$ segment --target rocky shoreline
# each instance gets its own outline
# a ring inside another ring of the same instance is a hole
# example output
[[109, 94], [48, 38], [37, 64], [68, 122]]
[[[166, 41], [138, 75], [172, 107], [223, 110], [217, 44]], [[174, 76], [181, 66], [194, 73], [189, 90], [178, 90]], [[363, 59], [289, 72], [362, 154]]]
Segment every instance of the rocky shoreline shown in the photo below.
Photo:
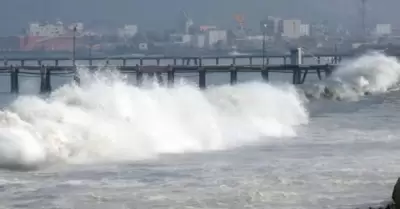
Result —
[[367, 209], [395, 209], [396, 208], [394, 204], [392, 203], [388, 204], [386, 206], [374, 207], [370, 207]]
[[[400, 203], [400, 179], [399, 177], [395, 185], [394, 186], [392, 194], [392, 200], [389, 202], [383, 203], [382, 205], [373, 207], [366, 207], [369, 209], [396, 209], [396, 203]], [[365, 208], [358, 207], [355, 209], [363, 209]], [[398, 208], [399, 209], [400, 209], [400, 207]]]

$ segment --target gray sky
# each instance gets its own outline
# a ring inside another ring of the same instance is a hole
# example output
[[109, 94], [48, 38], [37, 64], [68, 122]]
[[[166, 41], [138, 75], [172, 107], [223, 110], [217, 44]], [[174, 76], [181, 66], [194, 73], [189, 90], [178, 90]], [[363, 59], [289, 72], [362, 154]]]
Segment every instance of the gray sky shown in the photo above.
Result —
[[[45, 19], [52, 20], [59, 18], [64, 21], [81, 21], [85, 22], [106, 21], [118, 24], [129, 23], [139, 24], [142, 29], [155, 29], [175, 26], [179, 13], [182, 9], [186, 10], [197, 24], [214, 24], [230, 27], [235, 25], [233, 14], [240, 13], [245, 16], [246, 24], [250, 27], [256, 28], [260, 19], [269, 15], [287, 18], [298, 18], [308, 21], [326, 20], [334, 24], [341, 23], [352, 27], [359, 19], [357, 12], [360, 5], [360, 0], [0, 0], [2, 4], [0, 15], [0, 29], [1, 35], [20, 32], [30, 21]], [[374, 22], [391, 23], [400, 22], [399, 14], [400, 0], [369, 0], [368, 10], [370, 21]]]

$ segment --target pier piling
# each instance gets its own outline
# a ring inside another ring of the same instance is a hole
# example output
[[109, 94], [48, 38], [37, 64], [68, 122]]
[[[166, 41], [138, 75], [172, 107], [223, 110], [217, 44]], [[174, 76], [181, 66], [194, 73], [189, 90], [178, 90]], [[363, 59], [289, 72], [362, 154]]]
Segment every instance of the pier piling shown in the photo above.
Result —
[[51, 68], [45, 68], [45, 85], [46, 93], [48, 93], [52, 91], [51, 80]]
[[206, 72], [205, 68], [201, 67], [198, 68], [199, 78], [199, 88], [201, 89], [205, 89], [206, 87]]
[[268, 82], [269, 80], [269, 71], [267, 67], [263, 67], [261, 71], [261, 74], [263, 81]]
[[46, 93], [46, 70], [43, 65], [40, 70], [40, 93]]
[[[304, 84], [305, 81], [308, 73], [309, 69], [305, 69], [304, 73], [301, 79], [301, 83], [299, 84]], [[301, 74], [300, 75], [301, 77]]]
[[319, 68], [317, 70], [316, 68], [317, 75], [319, 80], [322, 80], [321, 71]]
[[51, 92], [52, 88], [51, 87], [51, 69], [43, 66], [42, 67], [40, 71], [40, 93], [47, 93]]
[[291, 50], [291, 57], [290, 55], [291, 60], [291, 64], [294, 66], [295, 66], [293, 70], [293, 84], [301, 84], [302, 80], [302, 71], [300, 67], [300, 64], [301, 66], [303, 59], [302, 54], [302, 50], [301, 48], [298, 48]]
[[175, 75], [175, 71], [174, 68], [173, 68], [170, 66], [168, 66], [167, 74], [168, 86], [171, 87], [173, 86], [174, 82]]
[[163, 84], [164, 82], [163, 75], [162, 77], [162, 72], [156, 72], [155, 74], [157, 82], [160, 84]]
[[233, 65], [231, 65], [230, 70], [230, 84], [233, 85], [237, 83], [237, 68]]
[[[299, 84], [300, 84], [300, 79], [301, 73], [297, 67], [293, 67], [295, 68], [291, 70], [293, 70], [293, 75], [292, 82], [294, 85]], [[300, 73], [300, 77], [299, 75]]]
[[331, 76], [332, 72], [332, 68], [331, 68], [327, 65], [327, 66], [325, 70], [325, 76], [327, 77]]
[[151, 72], [147, 73], [147, 79], [152, 80], [150, 81], [154, 80], [155, 76], [154, 77], [155, 73], [154, 72]]
[[136, 81], [138, 86], [141, 86], [143, 82], [143, 71], [142, 73], [141, 69], [139, 65], [136, 65]]
[[13, 67], [11, 68], [10, 77], [10, 88], [11, 86], [10, 91], [11, 93], [15, 93], [15, 94], [19, 93], [19, 69], [15, 67]]
[[77, 71], [77, 70], [76, 66], [73, 70], [74, 74], [73, 77], [73, 81], [74, 79], [75, 84], [79, 86], [80, 84], [80, 79], [79, 75]]

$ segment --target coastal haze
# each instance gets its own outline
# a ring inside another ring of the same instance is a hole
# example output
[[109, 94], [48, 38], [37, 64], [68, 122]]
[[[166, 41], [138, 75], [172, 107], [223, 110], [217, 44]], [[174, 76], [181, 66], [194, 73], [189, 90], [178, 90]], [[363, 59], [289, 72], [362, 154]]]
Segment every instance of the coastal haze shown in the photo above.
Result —
[[127, 55], [139, 54], [152, 55], [189, 56], [226, 55], [233, 52], [259, 54], [264, 46], [267, 54], [283, 54], [293, 47], [301, 47], [307, 49], [307, 54], [330, 53], [336, 52], [352, 53], [370, 48], [397, 50], [399, 28], [396, 9], [399, 5], [398, 1], [392, 0], [377, 1], [371, 0], [339, 0], [269, 1], [255, 0], [248, 2], [236, 0], [229, 1], [225, 0], [213, 1], [209, 0], [193, 1], [174, 0], [169, 2], [154, 0], [148, 1], [124, 0], [117, 3], [106, 1], [51, 1], [47, 0], [31, 1], [4, 1], [5, 9], [0, 15], [0, 56], [4, 58], [11, 57], [71, 57], [74, 50], [79, 57]]
[[[147, 1], [139, 0], [121, 0], [117, 3], [105, 0], [52, 0], [40, 0], [36, 1], [22, 0], [2, 0], [3, 7], [3, 11], [0, 15], [1, 33], [5, 34], [18, 32], [25, 27], [27, 22], [38, 20], [53, 20], [59, 18], [66, 21], [74, 21], [95, 22], [99, 21], [112, 22], [119, 24], [131, 23], [138, 24], [148, 29], [171, 27], [176, 21], [178, 14], [181, 10], [187, 10], [196, 21], [205, 24], [217, 24], [220, 26], [235, 25], [232, 16], [237, 13], [243, 13], [246, 17], [247, 22], [254, 28], [259, 28], [259, 20], [269, 15], [274, 16], [281, 16], [285, 18], [300, 18], [308, 21], [325, 20], [330, 22], [353, 26], [359, 21], [359, 15], [360, 1], [356, 0], [304, 0], [300, 1], [292, 0], [254, 0], [250, 1], [234, 0], [204, 0], [198, 1], [172, 0], [168, 1], [158, 0], [151, 0]], [[397, 9], [400, 5], [399, 1], [395, 0], [369, 0], [369, 18], [375, 22], [386, 22], [400, 18], [398, 17]]]
[[[294, 86], [290, 82], [292, 74], [271, 74], [269, 82], [263, 82], [259, 73], [238, 73], [238, 84], [229, 85], [227, 73], [207, 74], [207, 89], [199, 89], [196, 82], [198, 78], [196, 74], [178, 75], [173, 87], [167, 87], [148, 79], [141, 88], [136, 85], [134, 75], [119, 74], [112, 62], [103, 72], [92, 73], [86, 68], [87, 62], [77, 61], [80, 86], [76, 85], [71, 75], [52, 75], [53, 92], [48, 95], [38, 95], [40, 78], [35, 75], [20, 74], [20, 95], [9, 94], [10, 78], [0, 73], [0, 153], [0, 208], [75, 208], [79, 209], [104, 208], [213, 208], [340, 209], [367, 208], [371, 206], [383, 205], [391, 200], [391, 193], [400, 171], [399, 91], [400, 63], [395, 56], [384, 51], [370, 52], [342, 60], [330, 77], [318, 81], [317, 75], [310, 75], [304, 84]], [[342, 24], [349, 28], [359, 26], [358, 1], [293, 0], [267, 1], [255, 0], [247, 2], [230, 0], [208, 1], [121, 1], [117, 4], [110, 1], [34, 1], [11, 0], [4, 2], [7, 7], [0, 15], [1, 34], [16, 34], [33, 20], [52, 20], [59, 18], [66, 22], [116, 22], [120, 24], [132, 23], [140, 26], [139, 30], [173, 28], [179, 13], [184, 9], [196, 21], [226, 29], [236, 27], [233, 17], [235, 13], [243, 13], [248, 23], [259, 30], [260, 20], [269, 15], [312, 21], [328, 20], [328, 24]], [[368, 4], [368, 27], [372, 28], [377, 23], [391, 24], [393, 28], [389, 37], [395, 47], [397, 1], [385, 0], [376, 1], [370, 0]], [[315, 65], [316, 57], [310, 57], [305, 62]], [[27, 51], [16, 49], [12, 53], [19, 56]], [[364, 33], [368, 41], [379, 38]], [[271, 64], [283, 64], [279, 59], [271, 59]], [[322, 98], [327, 88], [333, 96]], [[36, 61], [26, 61], [26, 65], [37, 65]], [[16, 60], [3, 65], [19, 65]], [[261, 59], [257, 59], [253, 65], [261, 65]], [[49, 54], [55, 54], [59, 51], [45, 50]], [[73, 65], [70, 60], [59, 65]], [[30, 51], [34, 56], [43, 51]], [[230, 65], [227, 58], [220, 63]], [[240, 60], [237, 64], [246, 64], [247, 60]], [[332, 63], [328, 60], [322, 60], [321, 64]], [[104, 66], [105, 61], [93, 64]]]

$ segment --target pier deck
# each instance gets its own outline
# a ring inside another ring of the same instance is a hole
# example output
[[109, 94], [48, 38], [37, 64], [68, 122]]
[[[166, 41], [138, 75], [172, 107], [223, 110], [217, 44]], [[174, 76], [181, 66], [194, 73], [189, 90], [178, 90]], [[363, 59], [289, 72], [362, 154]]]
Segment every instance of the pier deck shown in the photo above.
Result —
[[[173, 65], [177, 66], [192, 65], [196, 66], [201, 64], [202, 66], [209, 65], [211, 66], [216, 65], [260, 65], [264, 59], [265, 64], [291, 64], [291, 54], [282, 54], [280, 55], [269, 55], [265, 56], [257, 55], [218, 56], [203, 56], [199, 57], [191, 56], [182, 57], [166, 56], [146, 56], [142, 57], [130, 56], [115, 56], [93, 57], [78, 57], [74, 58], [70, 57], [41, 57], [43, 58], [33, 57], [16, 58], [14, 57], [3, 57], [3, 62], [0, 61], [0, 65], [7, 66], [11, 65], [26, 66], [40, 66], [44, 65], [63, 66], [72, 66], [81, 64], [86, 65], [95, 65], [98, 63], [103, 63], [122, 66], [149, 65], [155, 65], [160, 66]], [[304, 54], [301, 59], [310, 60], [315, 64], [337, 64], [343, 59], [350, 57], [352, 56], [349, 54], [324, 54], [314, 55]]]
[[[136, 74], [136, 84], [141, 85], [145, 76], [155, 79], [160, 83], [170, 86], [174, 85], [175, 76], [180, 73], [198, 75], [198, 83], [200, 88], [206, 88], [206, 75], [213, 73], [226, 73], [230, 75], [230, 84], [236, 84], [238, 79], [238, 73], [250, 72], [259, 73], [263, 80], [268, 82], [270, 73], [287, 73], [292, 74], [292, 84], [303, 84], [309, 74], [316, 74], [320, 80], [330, 75], [334, 69], [336, 65], [331, 65], [327, 64], [325, 65], [268, 65], [264, 66], [258, 65], [237, 65], [223, 66], [219, 65], [197, 66], [172, 65], [164, 66], [150, 65], [142, 66], [138, 65], [134, 66], [107, 66], [106, 69], [110, 69], [117, 70], [121, 73], [128, 74]], [[19, 75], [28, 75], [40, 77], [40, 93], [46, 93], [52, 91], [51, 82], [52, 75], [69, 75], [79, 82], [77, 67], [69, 66], [8, 66], [0, 67], [0, 74], [8, 74], [10, 78], [10, 91], [13, 93], [19, 93]], [[78, 68], [86, 68], [91, 71], [101, 71], [105, 67], [89, 66], [82, 66]], [[164, 81], [164, 77], [166, 77], [166, 81]]]
[[[51, 82], [52, 75], [73, 75], [75, 82], [80, 82], [79, 75], [77, 72], [78, 68], [86, 68], [92, 71], [107, 69], [112, 69], [117, 70], [121, 73], [132, 74], [136, 74], [136, 85], [142, 85], [145, 76], [157, 80], [157, 82], [171, 86], [174, 84], [176, 74], [182, 73], [198, 75], [198, 82], [199, 88], [206, 88], [206, 82], [207, 74], [216, 73], [226, 73], [230, 75], [230, 84], [236, 84], [238, 80], [238, 73], [249, 72], [259, 73], [263, 80], [268, 82], [270, 73], [288, 73], [292, 74], [292, 84], [303, 84], [306, 79], [308, 74], [316, 74], [321, 81], [325, 77], [330, 76], [336, 65], [342, 60], [342, 56], [336, 55], [325, 55], [331, 58], [329, 62], [321, 63], [321, 56], [311, 56], [303, 55], [301, 47], [290, 51], [290, 55], [270, 56], [266, 57], [258, 56], [239, 56], [217, 57], [147, 57], [111, 57], [107, 58], [105, 65], [94, 65], [93, 61], [98, 58], [88, 58], [88, 64], [76, 66], [76, 62], [80, 59], [73, 58], [72, 63], [70, 62], [66, 65], [60, 65], [61, 58], [50, 58], [51, 64], [41, 62], [44, 60], [32, 60], [37, 63], [32, 65], [27, 65], [28, 58], [22, 59], [8, 59], [1, 68], [0, 65], [0, 74], [9, 74], [10, 80], [10, 91], [13, 93], [19, 93], [19, 75], [28, 74], [34, 76], [40, 76], [40, 92], [44, 93], [52, 91]], [[109, 63], [109, 59], [122, 59], [122, 63], [117, 65]], [[305, 65], [304, 58], [311, 57], [315, 64]], [[277, 65], [269, 62], [273, 58], [284, 58]], [[248, 60], [245, 64], [236, 62], [238, 58]], [[220, 63], [220, 59], [231, 59], [230, 63]], [[205, 63], [206, 59], [215, 60], [215, 65], [211, 62]], [[128, 63], [129, 60], [135, 60], [139, 62], [135, 64]], [[8, 63], [9, 60], [17, 62], [13, 64]], [[161, 62], [161, 60], [168, 60], [170, 63]], [[151, 59], [153, 62], [144, 62]], [[254, 59], [259, 63], [253, 63]], [[182, 63], [178, 64], [179, 59]], [[166, 82], [163, 80], [166, 76]]]

